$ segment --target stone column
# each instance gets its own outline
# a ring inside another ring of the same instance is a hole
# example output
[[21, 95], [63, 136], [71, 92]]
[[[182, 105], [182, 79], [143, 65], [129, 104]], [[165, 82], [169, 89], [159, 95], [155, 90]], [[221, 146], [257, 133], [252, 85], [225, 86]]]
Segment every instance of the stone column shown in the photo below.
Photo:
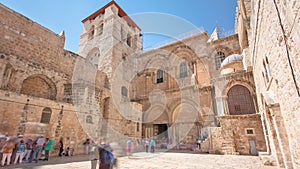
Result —
[[251, 94], [251, 98], [252, 97], [255, 110], [255, 113], [259, 112], [259, 109], [257, 103], [256, 95], [255, 94]]
[[216, 103], [217, 115], [220, 116], [224, 115], [224, 111], [222, 110], [224, 110], [222, 97], [216, 97], [215, 100], [216, 98]]
[[224, 110], [224, 114], [226, 115], [230, 115], [229, 107], [228, 100], [228, 96], [223, 96], [223, 100]]
[[174, 124], [170, 124], [170, 125], [168, 129], [169, 145], [170, 144], [172, 144], [173, 146], [174, 138]]

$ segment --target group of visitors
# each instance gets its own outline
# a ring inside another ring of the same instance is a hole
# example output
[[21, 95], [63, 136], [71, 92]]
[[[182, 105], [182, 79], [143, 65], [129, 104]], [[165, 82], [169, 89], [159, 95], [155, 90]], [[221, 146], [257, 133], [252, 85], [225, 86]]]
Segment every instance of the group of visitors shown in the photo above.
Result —
[[150, 152], [153, 153], [154, 153], [155, 149], [155, 140], [153, 138], [150, 140], [150, 144], [149, 141], [147, 138], [142, 140], [142, 145], [143, 143], [146, 152], [148, 153], [149, 151], [149, 145], [150, 147]]
[[[40, 136], [33, 140], [32, 138], [25, 139], [22, 135], [21, 135], [16, 138], [12, 137], [8, 137], [8, 136], [0, 138], [0, 152], [1, 166], [13, 164], [19, 164], [23, 163], [23, 160], [30, 163], [34, 161], [37, 163], [40, 160], [49, 160], [49, 152], [51, 151], [54, 141], [49, 138], [46, 138], [42, 136]], [[44, 154], [44, 158], [40, 159], [42, 154]]]
[[[149, 148], [150, 148], [150, 152], [153, 153], [154, 153], [155, 149], [155, 140], [153, 138], [151, 139], [150, 140], [146, 138], [147, 139], [142, 139], [142, 145], [144, 149], [144, 151], [148, 153], [149, 152]], [[134, 142], [130, 137], [127, 141], [126, 146], [126, 154], [128, 157], [132, 156], [133, 148], [134, 150]], [[138, 140], [135, 140], [135, 142], [138, 142]], [[135, 145], [137, 146], [140, 144]], [[138, 150], [139, 152], [139, 149]]]
[[74, 149], [71, 147], [64, 148], [64, 146], [63, 139], [61, 138], [58, 144], [59, 148], [59, 152], [58, 155], [59, 157], [66, 156], [73, 156], [74, 153]]

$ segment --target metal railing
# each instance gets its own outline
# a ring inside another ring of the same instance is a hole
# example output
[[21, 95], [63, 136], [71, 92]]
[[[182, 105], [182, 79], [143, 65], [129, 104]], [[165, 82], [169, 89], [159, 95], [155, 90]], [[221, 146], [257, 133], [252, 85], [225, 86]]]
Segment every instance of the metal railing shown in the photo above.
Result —
[[193, 36], [201, 33], [205, 32], [203, 27], [199, 27], [201, 28], [194, 29], [190, 31], [182, 33], [183, 34], [179, 34], [167, 39], [157, 43], [151, 46], [144, 50], [144, 52], [148, 52], [147, 51], [159, 48], [173, 43]]

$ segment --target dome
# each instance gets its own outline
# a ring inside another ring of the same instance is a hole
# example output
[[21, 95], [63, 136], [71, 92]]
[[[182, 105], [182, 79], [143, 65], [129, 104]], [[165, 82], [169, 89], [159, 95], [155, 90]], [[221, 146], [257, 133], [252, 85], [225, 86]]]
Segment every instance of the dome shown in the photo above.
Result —
[[235, 62], [242, 61], [243, 57], [242, 55], [238, 54], [233, 54], [227, 57], [222, 61], [221, 66], [222, 67], [228, 64]]

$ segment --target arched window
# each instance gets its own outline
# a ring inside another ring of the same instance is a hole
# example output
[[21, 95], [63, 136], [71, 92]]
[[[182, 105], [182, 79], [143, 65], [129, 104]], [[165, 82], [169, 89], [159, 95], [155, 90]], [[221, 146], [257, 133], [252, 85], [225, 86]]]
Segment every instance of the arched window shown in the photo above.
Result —
[[234, 85], [228, 92], [228, 103], [230, 115], [238, 115], [249, 114], [253, 114], [255, 113], [255, 109], [253, 99], [248, 89], [245, 87], [241, 85]]
[[122, 96], [126, 96], [127, 98], [128, 94], [128, 91], [126, 87], [122, 86], [121, 91]]
[[163, 70], [159, 70], [161, 69], [157, 70], [157, 83], [162, 83], [163, 81]]
[[50, 122], [52, 110], [51, 109], [47, 107], [48, 108], [44, 108], [42, 112], [41, 121], [40, 122], [42, 123], [49, 124]]
[[90, 56], [89, 55], [89, 60], [87, 60], [97, 68], [99, 63], [100, 53], [96, 52], [98, 53], [95, 53]]
[[94, 25], [93, 25], [90, 30], [89, 33], [89, 39], [93, 39], [94, 38], [94, 34], [95, 30], [94, 29]]
[[180, 78], [183, 78], [188, 76], [187, 67], [187, 63], [186, 62], [182, 62], [180, 65]]
[[221, 64], [222, 62], [225, 58], [225, 53], [220, 51], [216, 53], [218, 54], [215, 55], [215, 61], [217, 71], [219, 69], [220, 69]]
[[102, 35], [103, 33], [103, 29], [104, 25], [105, 24], [101, 23], [98, 28], [97, 33], [98, 31], [98, 35]]
[[89, 115], [87, 116], [86, 117], [86, 123], [92, 124], [93, 122], [92, 117], [93, 116]]
[[126, 33], [123, 25], [121, 25], [121, 41], [124, 42], [125, 42], [125, 41], [127, 37], [126, 38]]
[[132, 38], [130, 34], [127, 34], [127, 44], [130, 48], [132, 44]]

